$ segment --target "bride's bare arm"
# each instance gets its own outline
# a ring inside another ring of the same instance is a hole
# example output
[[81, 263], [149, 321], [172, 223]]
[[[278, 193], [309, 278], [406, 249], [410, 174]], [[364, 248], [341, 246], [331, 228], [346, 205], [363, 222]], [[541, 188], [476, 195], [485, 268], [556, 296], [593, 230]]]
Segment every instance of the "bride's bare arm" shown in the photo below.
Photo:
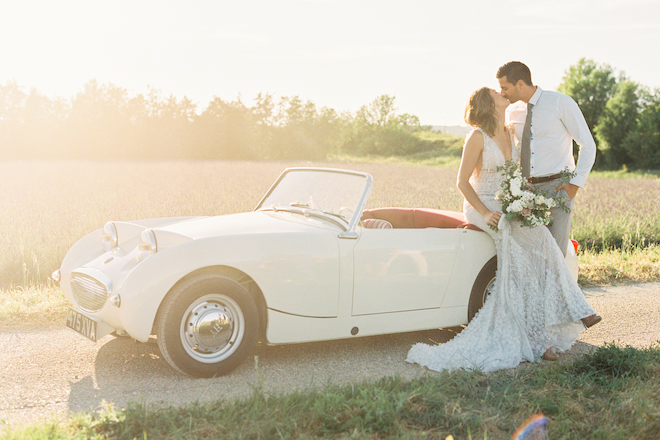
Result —
[[475, 169], [480, 163], [484, 147], [484, 140], [483, 135], [480, 131], [476, 130], [467, 138], [463, 151], [457, 179], [457, 187], [469, 204], [477, 210], [484, 218], [487, 223], [497, 226], [502, 213], [491, 211], [485, 206], [476, 193], [469, 181], [469, 179]]

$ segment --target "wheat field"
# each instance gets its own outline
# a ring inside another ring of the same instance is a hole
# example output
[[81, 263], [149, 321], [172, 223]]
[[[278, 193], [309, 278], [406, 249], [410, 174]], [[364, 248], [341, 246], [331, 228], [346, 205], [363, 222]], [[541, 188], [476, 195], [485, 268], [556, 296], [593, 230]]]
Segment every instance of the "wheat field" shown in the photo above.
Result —
[[[0, 289], [43, 285], [60, 263], [69, 247], [83, 236], [101, 227], [108, 220], [128, 221], [143, 218], [198, 215], [217, 215], [252, 210], [284, 168], [295, 166], [316, 166], [353, 169], [370, 173], [374, 178], [374, 188], [368, 204], [369, 208], [391, 206], [420, 207], [461, 210], [462, 198], [455, 186], [456, 168], [402, 163], [195, 161], [115, 161], [97, 162], [75, 161], [16, 161], [0, 163]], [[660, 243], [660, 179], [653, 177], [641, 177], [633, 179], [603, 177], [591, 176], [586, 188], [578, 196], [573, 223], [573, 236], [587, 249], [598, 251], [609, 248], [629, 250]]]

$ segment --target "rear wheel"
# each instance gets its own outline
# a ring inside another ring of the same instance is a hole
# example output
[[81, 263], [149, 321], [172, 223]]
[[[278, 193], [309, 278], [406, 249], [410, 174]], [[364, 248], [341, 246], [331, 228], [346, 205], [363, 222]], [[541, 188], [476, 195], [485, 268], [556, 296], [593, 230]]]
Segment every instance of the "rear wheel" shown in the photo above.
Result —
[[490, 288], [494, 285], [496, 277], [497, 263], [497, 257], [495, 256], [487, 262], [479, 273], [472, 288], [468, 306], [468, 322], [470, 322], [481, 308], [490, 292]]
[[207, 274], [189, 280], [174, 288], [164, 300], [157, 318], [158, 345], [163, 356], [173, 368], [185, 374], [197, 377], [210, 377], [227, 374], [240, 365], [252, 351], [256, 343], [259, 326], [258, 312], [254, 301], [249, 292], [237, 282], [224, 276], [213, 274]]

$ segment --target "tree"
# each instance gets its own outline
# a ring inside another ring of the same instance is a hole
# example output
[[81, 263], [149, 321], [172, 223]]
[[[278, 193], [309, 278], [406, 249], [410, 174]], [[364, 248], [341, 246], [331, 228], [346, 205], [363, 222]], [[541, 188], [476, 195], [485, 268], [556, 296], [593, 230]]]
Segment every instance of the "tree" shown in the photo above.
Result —
[[62, 126], [68, 115], [70, 105], [64, 100], [59, 98], [51, 99], [43, 95], [34, 88], [27, 95], [13, 80], [0, 88], [0, 143], [2, 150], [0, 157], [7, 158], [45, 158], [60, 157], [61, 148], [64, 144], [62, 136]]
[[392, 120], [396, 117], [396, 107], [394, 103], [395, 97], [387, 95], [381, 95], [369, 104], [361, 107], [356, 114], [356, 120], [360, 123], [364, 125], [381, 127], [385, 127], [391, 124]]
[[639, 84], [626, 80], [622, 80], [617, 85], [615, 94], [609, 99], [595, 129], [596, 136], [603, 154], [603, 163], [610, 168], [618, 168], [622, 165], [630, 165], [632, 161], [624, 140], [629, 133], [637, 128], [637, 118], [639, 114], [641, 104], [638, 90]]
[[352, 154], [365, 155], [371, 154], [385, 156], [414, 154], [431, 148], [431, 144], [416, 137], [413, 132], [419, 131], [421, 127], [417, 116], [407, 114], [397, 115], [397, 111], [394, 96], [381, 95], [369, 104], [361, 107], [356, 114], [352, 126], [352, 133], [348, 140], [344, 143], [343, 150]]
[[[606, 64], [599, 65], [592, 60], [581, 58], [577, 65], [570, 66], [566, 71], [558, 90], [572, 97], [577, 103], [583, 113], [588, 126], [593, 132], [598, 123], [608, 101], [615, 92], [617, 80], [611, 67]], [[596, 138], [597, 148], [596, 166], [600, 165], [603, 160], [599, 144]], [[574, 155], [578, 150], [574, 141]]]
[[227, 159], [253, 159], [255, 147], [255, 126], [252, 112], [241, 102], [240, 97], [235, 101], [227, 102], [218, 97], [214, 97], [202, 114], [195, 120], [195, 130], [198, 141], [197, 152], [192, 154], [200, 158]]
[[589, 126], [592, 130], [596, 127], [608, 101], [612, 97], [616, 90], [617, 79], [615, 78], [613, 70], [609, 65], [605, 64], [600, 65], [589, 59], [581, 58], [577, 64], [569, 67], [566, 71], [558, 90], [572, 97], [577, 103], [582, 111]]
[[11, 81], [4, 85], [0, 85], [0, 146], [0, 158], [19, 158], [22, 152], [21, 144], [22, 138], [21, 134], [23, 126], [23, 110], [25, 101], [27, 96], [15, 81]]
[[643, 169], [660, 169], [660, 92], [657, 90], [653, 99], [640, 114], [635, 128], [629, 132], [624, 140], [624, 144], [631, 159], [634, 168]]
[[336, 150], [341, 134], [342, 125], [340, 119], [334, 110], [324, 107], [319, 111], [311, 101], [304, 102], [297, 96], [292, 97], [282, 97], [277, 105], [278, 110], [270, 141], [270, 151], [280, 158], [297, 159], [325, 159], [330, 152]]
[[196, 106], [190, 99], [185, 96], [179, 100], [171, 94], [167, 97], [162, 97], [160, 91], [152, 90], [148, 93], [147, 103], [148, 117], [146, 126], [141, 129], [142, 136], [139, 145], [140, 150], [148, 157], [181, 158], [195, 157], [195, 153], [198, 149], [194, 139], [194, 122], [196, 118]]
[[92, 80], [83, 85], [83, 91], [78, 93], [71, 101], [71, 109], [66, 126], [67, 131], [65, 135], [68, 145], [67, 155], [77, 158], [123, 158], [128, 156], [133, 149], [129, 137], [131, 132], [130, 127], [130, 119], [127, 112], [128, 102], [128, 93], [125, 89], [109, 84], [99, 84], [96, 80]]

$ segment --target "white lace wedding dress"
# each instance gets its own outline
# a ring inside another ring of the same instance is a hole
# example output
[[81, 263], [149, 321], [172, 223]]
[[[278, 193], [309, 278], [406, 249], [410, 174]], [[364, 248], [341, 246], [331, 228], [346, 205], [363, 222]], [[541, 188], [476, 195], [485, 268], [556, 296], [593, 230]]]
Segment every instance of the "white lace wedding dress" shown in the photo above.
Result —
[[[456, 369], [477, 369], [486, 372], [515, 367], [523, 361], [537, 362], [548, 348], [560, 353], [570, 348], [584, 328], [580, 320], [595, 313], [586, 301], [581, 290], [572, 276], [563, 255], [546, 226], [534, 228], [524, 227], [518, 222], [511, 222], [507, 243], [503, 243], [503, 233], [492, 231], [481, 215], [465, 201], [463, 210], [469, 222], [476, 225], [493, 237], [498, 255], [497, 281], [484, 305], [465, 329], [449, 342], [433, 346], [420, 343], [411, 347], [406, 360], [437, 371]], [[501, 204], [493, 198], [504, 176], [496, 169], [505, 163], [504, 157], [494, 140], [483, 131], [484, 145], [481, 172], [472, 174], [470, 182], [484, 204], [492, 211], [501, 211]], [[512, 146], [513, 161], [519, 159], [519, 151]]]

